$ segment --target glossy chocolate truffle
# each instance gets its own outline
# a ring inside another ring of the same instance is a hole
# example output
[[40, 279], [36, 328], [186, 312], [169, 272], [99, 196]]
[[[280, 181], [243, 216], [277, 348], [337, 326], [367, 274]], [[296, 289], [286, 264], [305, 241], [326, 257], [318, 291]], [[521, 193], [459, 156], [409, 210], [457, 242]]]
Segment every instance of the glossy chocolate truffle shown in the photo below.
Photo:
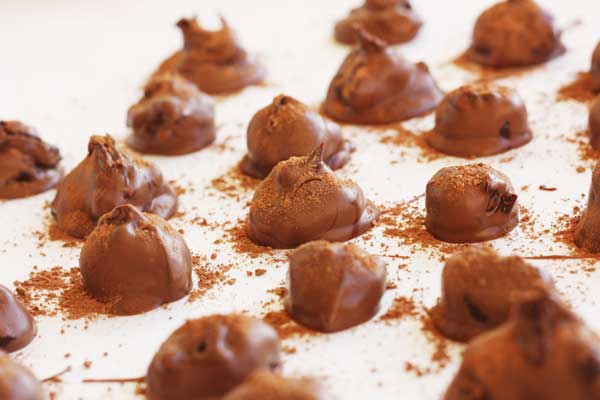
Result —
[[585, 249], [593, 253], [600, 253], [600, 163], [597, 163], [593, 172], [591, 186], [589, 191], [587, 207], [580, 219], [576, 228], [574, 238], [576, 245]]
[[338, 22], [335, 27], [335, 37], [337, 41], [347, 44], [353, 44], [357, 42], [356, 26], [359, 26], [373, 36], [382, 40], [390, 44], [398, 44], [410, 41], [415, 37], [422, 25], [422, 21], [412, 8], [411, 3], [407, 0], [366, 0], [363, 6], [352, 10], [346, 18]]
[[30, 314], [14, 296], [10, 290], [0, 284], [0, 351], [13, 352], [21, 349], [28, 345], [33, 339], [37, 332], [35, 322]]
[[136, 314], [156, 308], [162, 304], [179, 300], [190, 292], [192, 286], [191, 273], [192, 265], [190, 252], [182, 236], [164, 220], [156, 215], [143, 213], [127, 203], [116, 207], [110, 212], [101, 217], [95, 229], [87, 238], [80, 255], [80, 268], [86, 290], [92, 296], [100, 301], [111, 304], [111, 311], [116, 314]]
[[288, 274], [288, 290], [285, 300], [285, 307], [288, 314], [297, 322], [312, 329], [323, 332], [336, 332], [358, 325], [369, 320], [378, 312], [380, 301], [386, 286], [386, 266], [380, 259], [365, 252], [353, 244], [334, 244], [324, 241], [316, 241], [301, 246], [292, 254]]
[[444, 396], [444, 400], [480, 400], [484, 399], [503, 400], [525, 399], [530, 400], [587, 400], [600, 398], [600, 342], [598, 336], [588, 328], [575, 316], [546, 292], [538, 293], [535, 292], [524, 298], [514, 307], [509, 321], [496, 330], [480, 336], [471, 341], [463, 355], [462, 364], [456, 376]]
[[533, 136], [529, 127], [526, 108], [520, 96], [514, 91], [508, 88], [491, 84], [479, 83], [461, 87], [447, 94], [437, 108], [435, 128], [425, 136], [430, 146], [443, 153], [460, 157], [476, 157], [494, 155], [523, 145], [529, 142]]
[[589, 114], [589, 126], [590, 144], [592, 148], [596, 150], [600, 150], [600, 96], [594, 102], [590, 109]]
[[534, 289], [545, 288], [552, 290], [550, 278], [541, 270], [516, 256], [500, 257], [493, 249], [485, 247], [475, 247], [453, 255], [445, 264], [442, 275], [442, 297], [431, 311], [432, 320], [436, 328], [449, 339], [460, 341], [468, 341], [474, 337], [499, 326], [508, 319], [512, 298], [519, 293]]
[[423, 63], [413, 64], [391, 49], [382, 41], [373, 37], [364, 31], [359, 29], [360, 45], [348, 55], [330, 84], [323, 109], [328, 116], [340, 121], [357, 124], [383, 124], [401, 121], [423, 114], [435, 108], [442, 97], [442, 93], [431, 76], [428, 67]]
[[595, 49], [592, 57], [590, 74], [592, 79], [592, 86], [594, 91], [600, 91], [600, 41]]
[[12, 199], [32, 196], [53, 188], [59, 181], [62, 175], [62, 170], [59, 166], [61, 157], [57, 148], [46, 143], [40, 139], [36, 130], [17, 121], [0, 121], [0, 199]]
[[371, 228], [379, 212], [373, 204], [365, 199], [363, 192], [357, 184], [349, 180], [339, 178], [322, 160], [323, 146], [319, 146], [309, 156], [291, 158], [278, 164], [256, 190], [251, 205], [246, 228], [249, 238], [257, 244], [278, 248], [293, 248], [299, 245], [313, 240], [344, 241], [360, 235]]
[[147, 396], [149, 400], [206, 400], [219, 398], [241, 383], [254, 371], [261, 368], [278, 369], [280, 365], [280, 347], [278, 335], [271, 326], [258, 319], [242, 315], [215, 315], [199, 319], [188, 321], [171, 335], [162, 345], [156, 354], [149, 367], [146, 378], [147, 388]]
[[0, 399], [5, 400], [43, 400], [46, 398], [41, 383], [33, 374], [30, 370], [13, 360], [6, 354], [0, 351]]
[[183, 33], [184, 43], [184, 48], [169, 58], [159, 67], [158, 74], [166, 72], [176, 72], [195, 84], [202, 91], [211, 94], [224, 94], [238, 91], [249, 85], [260, 83], [263, 79], [265, 74], [264, 67], [252, 56], [248, 55], [240, 45], [234, 33], [224, 19], [221, 19], [222, 29], [215, 31], [204, 30], [195, 19], [182, 19], [177, 24]]
[[325, 119], [302, 103], [291, 97], [283, 95], [279, 95], [273, 100], [272, 104], [258, 111], [250, 121], [247, 132], [247, 140], [248, 154], [244, 159], [241, 166], [243, 172], [253, 177], [262, 179], [266, 177], [277, 164], [294, 156], [303, 156], [308, 154], [321, 144], [324, 144], [323, 160], [333, 169], [338, 169], [347, 163], [353, 150], [353, 146], [342, 137], [342, 133], [338, 125]]
[[453, 243], [479, 242], [495, 239], [505, 235], [517, 226], [519, 209], [512, 184], [507, 176], [485, 164], [480, 163], [461, 166], [456, 166], [443, 168], [436, 173], [427, 184], [426, 191], [426, 228], [431, 234], [440, 240]]
[[72, 236], [82, 238], [88, 235], [94, 228], [98, 219], [118, 205], [131, 204], [142, 211], [156, 214], [164, 218], [172, 217], [177, 208], [177, 197], [164, 180], [158, 167], [124, 150], [117, 149], [114, 139], [110, 135], [104, 136], [92, 136], [89, 141], [87, 157], [62, 180], [58, 187], [56, 195], [51, 205], [52, 212], [60, 229]]
[[291, 378], [286, 378], [278, 374], [264, 370], [258, 370], [250, 375], [250, 377], [240, 385], [227, 394], [223, 400], [330, 400], [332, 399], [316, 381], [306, 378], [297, 379]]
[[177, 155], [189, 153], [202, 149], [213, 142], [215, 138], [214, 109], [214, 102], [209, 96], [199, 91], [195, 85], [173, 74], [164, 74], [153, 77], [144, 90], [144, 97], [136, 104], [129, 109], [127, 122], [133, 131], [127, 142], [129, 146], [138, 151], [144, 153], [171, 155]]
[[506, 0], [492, 6], [481, 14], [477, 20], [473, 32], [472, 43], [467, 52], [468, 59], [482, 65], [499, 68], [518, 67], [540, 64], [564, 53], [565, 49], [560, 39], [560, 33], [555, 29], [553, 17], [532, 0]]

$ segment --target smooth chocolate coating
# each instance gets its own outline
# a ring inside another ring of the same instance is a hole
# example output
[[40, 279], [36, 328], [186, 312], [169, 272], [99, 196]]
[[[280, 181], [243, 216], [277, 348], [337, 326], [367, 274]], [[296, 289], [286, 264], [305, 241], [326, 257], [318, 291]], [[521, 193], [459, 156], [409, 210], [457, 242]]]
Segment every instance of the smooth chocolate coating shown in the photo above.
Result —
[[386, 266], [380, 259], [365, 252], [353, 244], [334, 244], [324, 241], [316, 241], [303, 245], [294, 251], [291, 258], [288, 274], [288, 292], [285, 299], [285, 308], [290, 317], [300, 324], [321, 332], [335, 332], [353, 327], [369, 320], [378, 312], [380, 301], [386, 286]]
[[600, 41], [594, 51], [592, 57], [590, 73], [592, 78], [593, 91], [600, 91]]
[[306, 378], [297, 379], [291, 378], [286, 378], [278, 374], [264, 370], [258, 370], [250, 375], [250, 377], [240, 385], [227, 394], [223, 400], [330, 400], [332, 399], [316, 381]]
[[596, 150], [600, 150], [600, 97], [595, 100], [590, 109], [589, 114], [589, 126], [590, 144], [592, 148]]
[[41, 383], [33, 374], [30, 370], [13, 360], [6, 354], [0, 351], [0, 399], [5, 400], [43, 400], [46, 398]]
[[59, 166], [61, 157], [58, 149], [42, 141], [34, 128], [25, 125], [18, 121], [0, 121], [0, 199], [14, 199], [32, 196], [46, 191], [54, 187], [59, 181], [62, 176], [62, 170]]
[[229, 391], [241, 383], [256, 369], [265, 368], [274, 370], [280, 367], [280, 345], [278, 335], [272, 327], [261, 320], [243, 315], [213, 315], [206, 317], [188, 321], [171, 335], [162, 345], [156, 354], [149, 367], [146, 378], [147, 386], [147, 396], [149, 400], [206, 400], [219, 399]]
[[177, 24], [183, 33], [184, 43], [184, 48], [163, 62], [156, 74], [167, 72], [176, 72], [195, 84], [202, 91], [211, 94], [224, 94], [238, 91], [249, 85], [260, 83], [265, 75], [265, 68], [252, 56], [248, 55], [240, 45], [235, 35], [225, 20], [221, 18], [222, 28], [216, 31], [209, 31], [202, 28], [195, 19], [182, 19]]
[[373, 37], [363, 30], [359, 30], [360, 46], [354, 49], [346, 58], [330, 84], [323, 109], [328, 116], [340, 121], [358, 124], [383, 124], [401, 121], [426, 113], [435, 108], [443, 96], [431, 75], [428, 68], [424, 63], [413, 64], [391, 49], [382, 41]]
[[302, 103], [291, 97], [283, 95], [279, 95], [273, 100], [272, 104], [258, 111], [250, 121], [247, 132], [247, 141], [248, 153], [241, 164], [242, 172], [253, 177], [262, 179], [266, 177], [277, 164], [294, 156], [303, 156], [308, 154], [321, 144], [324, 144], [323, 160], [333, 169], [338, 169], [347, 163], [354, 148], [351, 144], [342, 137], [342, 133], [338, 125], [325, 119]]
[[156, 214], [164, 218], [170, 218], [177, 210], [177, 197], [164, 180], [158, 167], [124, 150], [117, 149], [114, 139], [110, 135], [104, 136], [92, 136], [89, 141], [87, 157], [60, 182], [56, 195], [51, 205], [51, 209], [61, 230], [72, 236], [82, 238], [88, 235], [94, 228], [98, 219], [118, 205], [130, 204], [142, 211]]
[[534, 292], [523, 299], [514, 307], [509, 321], [496, 330], [478, 337], [471, 341], [463, 355], [462, 364], [456, 376], [444, 396], [444, 400], [513, 400], [517, 399], [538, 400], [587, 400], [600, 398], [600, 342], [598, 336], [593, 332], [580, 320], [547, 293], [538, 293]]
[[302, 157], [294, 157], [279, 163], [257, 189], [252, 201], [246, 227], [248, 237], [255, 243], [276, 248], [292, 248], [312, 240], [345, 241], [363, 233], [371, 228], [375, 219], [379, 216], [379, 212], [373, 204], [366, 200], [360, 187], [354, 182], [338, 177], [322, 160], [323, 146], [319, 146], [310, 155]]
[[366, 0], [363, 6], [352, 10], [346, 18], [338, 22], [335, 27], [335, 37], [337, 41], [347, 44], [355, 44], [358, 40], [356, 30], [357, 25], [373, 36], [390, 44], [398, 44], [410, 41], [414, 38], [420, 29], [423, 23], [421, 19], [412, 8], [411, 3], [407, 0]]
[[153, 77], [144, 90], [144, 97], [128, 110], [127, 125], [133, 129], [133, 134], [128, 137], [127, 144], [132, 148], [143, 153], [170, 155], [178, 155], [194, 152], [207, 146], [213, 142], [216, 137], [214, 119], [214, 102], [209, 96], [199, 91], [195, 85], [173, 74], [166, 74]]
[[444, 335], [452, 340], [467, 341], [478, 335], [496, 328], [508, 319], [512, 298], [517, 294], [533, 289], [546, 288], [551, 291], [553, 286], [548, 275], [538, 268], [526, 262], [518, 256], [501, 257], [493, 249], [485, 247], [474, 247], [453, 255], [445, 264], [442, 275], [442, 295], [436, 306], [431, 311], [431, 318], [436, 328]]
[[600, 253], [600, 162], [595, 165], [592, 175], [592, 180], [589, 192], [587, 207], [580, 219], [576, 228], [574, 236], [574, 240], [577, 246], [581, 247], [593, 253]]
[[520, 96], [514, 91], [508, 88], [491, 84], [479, 83], [464, 86], [447, 94], [437, 108], [435, 128], [425, 136], [429, 145], [442, 153], [467, 158], [494, 155], [523, 145], [529, 142], [533, 136], [529, 127], [526, 108]]
[[33, 339], [37, 332], [35, 321], [29, 313], [15, 297], [9, 289], [0, 284], [0, 351], [13, 352], [21, 349], [28, 345]]
[[517, 226], [519, 209], [517, 203], [517, 196], [514, 191], [512, 184], [507, 176], [485, 164], [479, 163], [460, 166], [456, 166], [443, 168], [436, 173], [427, 184], [426, 193], [426, 228], [431, 234], [440, 240], [453, 243], [479, 242], [495, 239], [505, 235]]
[[564, 53], [565, 49], [560, 39], [560, 32], [555, 29], [553, 18], [549, 13], [540, 7], [533, 0], [505, 0], [494, 5], [482, 13], [477, 20], [473, 32], [472, 43], [467, 52], [468, 59], [476, 63], [492, 67], [500, 68], [519, 67], [540, 64]]
[[191, 254], [183, 237], [163, 219], [155, 215], [142, 213], [128, 203], [116, 207], [110, 212], [101, 217], [95, 229], [87, 238], [80, 255], [80, 268], [86, 290], [93, 297], [103, 302], [111, 303], [111, 311], [116, 314], [136, 314], [156, 308], [162, 304], [179, 300], [190, 292], [192, 286], [191, 271], [192, 267]]

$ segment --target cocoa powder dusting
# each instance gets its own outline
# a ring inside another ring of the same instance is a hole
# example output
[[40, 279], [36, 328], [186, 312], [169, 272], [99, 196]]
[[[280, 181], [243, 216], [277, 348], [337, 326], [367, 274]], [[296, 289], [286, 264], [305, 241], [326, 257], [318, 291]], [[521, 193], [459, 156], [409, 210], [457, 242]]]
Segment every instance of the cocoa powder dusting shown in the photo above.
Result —
[[280, 339], [284, 340], [293, 337], [300, 337], [308, 335], [314, 336], [320, 333], [313, 331], [298, 324], [291, 319], [285, 311], [281, 310], [282, 311], [272, 311], [267, 313], [263, 316], [263, 320], [268, 323], [278, 332]]
[[574, 100], [580, 102], [591, 102], [598, 94], [593, 91], [592, 77], [589, 72], [578, 73], [574, 81], [560, 88], [555, 99], [558, 101]]
[[193, 255], [192, 260], [193, 270], [198, 279], [198, 287], [191, 291], [187, 302], [192, 302], [204, 296], [210, 290], [215, 287], [224, 285], [235, 281], [231, 281], [227, 273], [232, 267], [231, 265], [221, 264], [214, 264], [209, 262], [208, 258], [198, 255]]
[[412, 298], [404, 297], [403, 296], [395, 298], [391, 306], [386, 313], [379, 318], [379, 321], [382, 321], [388, 323], [391, 321], [398, 320], [402, 319], [406, 317], [414, 317], [418, 314], [415, 302]]
[[239, 163], [224, 174], [219, 176], [211, 181], [211, 188], [217, 191], [227, 197], [235, 199], [239, 201], [242, 199], [242, 196], [247, 195], [256, 189], [261, 180], [252, 178], [242, 173]]

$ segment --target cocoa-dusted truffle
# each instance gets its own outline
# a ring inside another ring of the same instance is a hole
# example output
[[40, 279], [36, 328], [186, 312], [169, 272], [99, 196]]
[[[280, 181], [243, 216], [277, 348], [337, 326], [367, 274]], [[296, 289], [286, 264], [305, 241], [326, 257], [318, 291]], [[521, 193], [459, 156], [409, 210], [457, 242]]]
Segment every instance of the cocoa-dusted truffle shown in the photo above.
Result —
[[463, 355], [462, 364], [456, 376], [444, 396], [444, 400], [479, 400], [483, 399], [506, 400], [524, 399], [537, 400], [587, 400], [600, 398], [600, 342], [598, 336], [547, 292], [534, 292], [523, 299], [514, 307], [509, 321], [496, 330], [480, 336], [471, 341]]
[[147, 388], [147, 397], [151, 400], [205, 400], [219, 398], [241, 383], [256, 369], [265, 368], [274, 370], [280, 367], [280, 347], [278, 335], [271, 326], [260, 320], [243, 315], [214, 315], [199, 319], [188, 321], [171, 335], [162, 345], [154, 357], [149, 367], [146, 378]]
[[555, 57], [564, 53], [565, 49], [560, 39], [560, 33], [555, 29], [553, 18], [550, 14], [531, 0], [506, 0], [492, 6], [481, 14], [476, 22], [473, 33], [472, 43], [467, 52], [467, 57], [472, 61], [487, 66], [500, 68], [528, 66], [543, 63]]
[[589, 114], [589, 126], [590, 144], [593, 149], [600, 150], [600, 96], [594, 102], [590, 109]]
[[406, 0], [366, 0], [363, 6], [352, 10], [346, 18], [338, 22], [335, 27], [335, 37], [337, 41], [347, 44], [353, 44], [357, 42], [356, 26], [359, 26], [373, 36], [382, 40], [390, 44], [398, 44], [410, 41], [414, 38], [420, 29], [423, 23], [421, 19], [412, 8], [410, 1]]
[[292, 248], [307, 242], [320, 239], [331, 241], [344, 241], [360, 235], [371, 228], [379, 212], [373, 204], [365, 199], [363, 192], [357, 184], [349, 180], [339, 178], [322, 160], [323, 148], [322, 144], [308, 156], [291, 158], [278, 164], [256, 190], [251, 205], [246, 228], [249, 238], [257, 244], [279, 248]]
[[592, 57], [590, 74], [592, 79], [592, 87], [594, 91], [600, 91], [600, 41], [594, 51]]
[[450, 155], [462, 157], [476, 157], [494, 155], [523, 145], [529, 142], [533, 136], [529, 127], [526, 108], [520, 96], [513, 90], [505, 87], [483, 83], [478, 83], [461, 87], [447, 94], [437, 108], [435, 128], [425, 136], [429, 145], [439, 151]]
[[512, 298], [517, 294], [533, 289], [545, 288], [552, 291], [551, 279], [538, 268], [527, 263], [518, 256], [501, 257], [493, 249], [485, 247], [476, 247], [461, 252], [452, 256], [445, 264], [442, 275], [442, 297], [431, 311], [432, 320], [436, 328], [449, 339], [460, 341], [468, 341], [474, 337], [499, 326], [508, 319]]
[[279, 95], [273, 100], [272, 104], [258, 111], [250, 121], [247, 132], [247, 140], [248, 154], [244, 159], [241, 167], [243, 172], [253, 177], [262, 179], [266, 177], [275, 165], [294, 156], [303, 156], [308, 154], [318, 146], [324, 144], [323, 160], [333, 169], [338, 169], [347, 163], [354, 148], [349, 142], [343, 139], [341, 130], [338, 125], [325, 119], [302, 103], [291, 97], [283, 95]]
[[158, 74], [165, 72], [176, 72], [192, 82], [201, 90], [210, 94], [223, 94], [238, 91], [249, 85], [256, 84], [263, 80], [265, 73], [264, 67], [252, 56], [248, 55], [240, 45], [235, 35], [225, 20], [221, 18], [222, 28], [216, 31], [204, 30], [195, 19], [182, 19], [177, 24], [183, 33], [184, 43], [184, 48], [169, 58], [159, 67]]
[[59, 181], [62, 175], [62, 170], [59, 166], [61, 157], [57, 148], [46, 143], [40, 139], [36, 130], [17, 121], [0, 121], [0, 199], [11, 199], [27, 197], [46, 191], [54, 187]]
[[26, 346], [32, 341], [36, 334], [36, 325], [32, 317], [19, 302], [8, 288], [0, 285], [0, 351], [13, 352], [21, 349]]
[[177, 155], [189, 153], [202, 149], [213, 142], [215, 138], [214, 109], [214, 102], [209, 96], [199, 91], [195, 85], [173, 74], [164, 74], [153, 77], [144, 90], [144, 97], [136, 104], [129, 109], [127, 123], [133, 130], [127, 141], [128, 145], [139, 152], [146, 153], [170, 155]]
[[5, 400], [44, 400], [45, 396], [44, 391], [40, 382], [29, 369], [25, 367], [13, 360], [6, 354], [0, 351], [0, 399]]
[[353, 327], [369, 320], [377, 313], [386, 285], [386, 266], [380, 259], [365, 252], [353, 244], [334, 244], [324, 241], [316, 241], [304, 245], [295, 250], [291, 257], [288, 275], [288, 290], [285, 300], [286, 311], [295, 321], [312, 329], [323, 332], [335, 332]]
[[494, 239], [505, 235], [518, 225], [518, 213], [517, 196], [514, 191], [512, 184], [507, 176], [485, 164], [479, 163], [460, 166], [456, 166], [443, 168], [436, 173], [427, 184], [426, 193], [426, 228], [434, 236], [443, 241], [454, 243], [479, 242]]
[[123, 150], [117, 149], [114, 139], [110, 135], [104, 136], [92, 136], [89, 141], [87, 157], [62, 180], [58, 187], [56, 195], [51, 205], [52, 212], [60, 229], [72, 236], [81, 238], [87, 236], [94, 228], [98, 219], [104, 214], [121, 204], [131, 204], [142, 211], [156, 214], [164, 218], [172, 217], [177, 208], [177, 197], [171, 189], [164, 181], [162, 175], [157, 166]]
[[382, 41], [375, 38], [363, 30], [359, 30], [360, 45], [347, 56], [331, 83], [323, 107], [325, 113], [336, 120], [358, 124], [382, 124], [402, 121], [425, 113], [435, 108], [442, 97], [442, 93], [431, 76], [428, 67], [423, 63], [413, 64], [391, 49]]
[[223, 400], [327, 400], [332, 399], [316, 381], [308, 378], [286, 378], [278, 374], [264, 370], [258, 370], [250, 375], [250, 377], [240, 385], [227, 394]]
[[574, 238], [576, 245], [594, 253], [600, 253], [600, 163], [597, 163], [593, 171], [591, 186], [589, 191], [587, 207], [580, 219], [576, 228]]
[[156, 215], [142, 213], [128, 203], [116, 207], [110, 212], [101, 217], [95, 229], [87, 238], [80, 255], [80, 268], [86, 290], [92, 296], [100, 301], [110, 303], [112, 312], [119, 314], [135, 314], [153, 309], [164, 303], [176, 301], [189, 293], [192, 285], [191, 274], [191, 254], [182, 236], [164, 220]]

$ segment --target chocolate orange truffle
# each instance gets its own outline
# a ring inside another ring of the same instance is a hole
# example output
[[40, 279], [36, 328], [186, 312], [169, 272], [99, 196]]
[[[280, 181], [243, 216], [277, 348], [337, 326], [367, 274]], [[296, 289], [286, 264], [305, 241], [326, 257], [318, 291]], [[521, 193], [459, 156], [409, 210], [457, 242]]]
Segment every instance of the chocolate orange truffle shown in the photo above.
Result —
[[162, 304], [175, 301], [187, 295], [191, 289], [191, 254], [183, 237], [163, 219], [153, 214], [144, 214], [128, 203], [116, 207], [110, 212], [101, 217], [95, 229], [87, 238], [80, 255], [80, 268], [86, 291], [97, 300], [111, 304], [111, 311], [116, 314], [136, 314], [156, 308]]
[[591, 68], [590, 72], [592, 80], [592, 86], [594, 91], [600, 91], [600, 41], [595, 49], [593, 53], [591, 64]]
[[442, 275], [442, 297], [431, 311], [431, 318], [436, 328], [449, 339], [460, 341], [467, 341], [485, 332], [492, 330], [508, 320], [512, 298], [520, 293], [541, 288], [553, 289], [550, 278], [541, 270], [516, 256], [500, 257], [493, 249], [485, 247], [476, 247], [461, 252], [452, 256], [445, 264]]
[[428, 231], [439, 240], [454, 243], [479, 242], [495, 239], [505, 235], [518, 225], [518, 213], [517, 196], [514, 191], [512, 184], [507, 176], [485, 164], [479, 163], [460, 166], [456, 166], [443, 168], [436, 173], [427, 184], [426, 191], [426, 217], [425, 224]]
[[442, 94], [432, 77], [427, 66], [423, 63], [413, 64], [391, 49], [382, 41], [375, 38], [363, 30], [359, 30], [360, 45], [348, 55], [330, 84], [323, 109], [327, 115], [339, 121], [357, 124], [383, 124], [401, 121], [423, 114], [435, 108], [441, 99]]
[[54, 187], [59, 181], [62, 176], [62, 170], [59, 166], [61, 157], [57, 148], [46, 143], [40, 139], [36, 130], [17, 121], [0, 121], [0, 199], [12, 199], [32, 196], [46, 191]]
[[0, 399], [5, 400], [43, 400], [46, 398], [41, 383], [33, 374], [30, 370], [13, 360], [6, 354], [0, 351]]
[[127, 141], [128, 145], [139, 152], [146, 153], [170, 155], [178, 155], [194, 152], [203, 148], [212, 143], [215, 138], [214, 109], [214, 102], [209, 96], [199, 91], [195, 85], [173, 74], [165, 74], [153, 77], [144, 90], [144, 97], [136, 104], [129, 109], [127, 123], [133, 130]]
[[56, 195], [51, 205], [51, 209], [60, 229], [72, 236], [82, 238], [88, 235], [94, 228], [98, 219], [118, 205], [130, 204], [142, 211], [156, 214], [164, 218], [172, 217], [177, 208], [177, 197], [165, 181], [158, 167], [124, 150], [118, 149], [113, 138], [108, 136], [92, 136], [89, 141], [87, 157], [62, 180], [58, 187]]
[[292, 253], [288, 274], [288, 290], [285, 300], [285, 307], [288, 314], [297, 322], [312, 329], [322, 332], [336, 332], [358, 325], [371, 319], [378, 311], [381, 298], [385, 292], [386, 282], [386, 266], [380, 259], [365, 252], [353, 244], [334, 244], [324, 241], [316, 241], [301, 246]]
[[539, 400], [587, 400], [600, 398], [600, 344], [599, 337], [574, 315], [547, 293], [534, 293], [522, 299], [514, 308], [509, 321], [494, 331], [480, 336], [471, 341], [463, 355], [462, 364], [456, 376], [444, 396], [444, 400], [479, 400], [483, 399], [506, 400], [524, 399]]
[[176, 72], [195, 84], [201, 91], [211, 94], [223, 94], [238, 91], [249, 85], [260, 83], [265, 75], [264, 67], [241, 47], [234, 33], [224, 19], [221, 19], [222, 29], [215, 31], [204, 30], [195, 19], [182, 19], [177, 24], [183, 33], [184, 43], [184, 48], [169, 58], [159, 67], [158, 74], [166, 72]]
[[335, 27], [335, 37], [337, 41], [347, 44], [353, 44], [357, 42], [356, 26], [359, 26], [373, 36], [382, 40], [390, 44], [398, 44], [410, 41], [415, 37], [423, 24], [421, 19], [412, 8], [411, 3], [407, 0], [366, 0], [363, 6], [352, 10], [346, 18], [338, 22]]
[[37, 331], [35, 321], [29, 313], [15, 297], [9, 289], [0, 284], [0, 351], [13, 352], [21, 349], [28, 345], [33, 340]]
[[592, 148], [596, 150], [600, 150], [600, 98], [597, 98], [594, 102], [589, 112], [589, 126], [590, 144]]
[[278, 335], [271, 326], [258, 319], [243, 315], [214, 315], [188, 321], [171, 335], [162, 345], [154, 357], [149, 367], [146, 378], [147, 388], [147, 396], [149, 400], [209, 400], [220, 398], [243, 381], [253, 372], [258, 369], [278, 369], [280, 365], [280, 345]]
[[461, 87], [447, 94], [436, 110], [435, 128], [425, 136], [430, 146], [443, 153], [460, 157], [476, 157], [494, 155], [523, 145], [529, 142], [533, 136], [529, 127], [526, 108], [520, 96], [514, 91], [508, 88], [491, 84], [479, 83]]
[[332, 399], [316, 381], [308, 378], [286, 378], [278, 374], [264, 370], [260, 370], [251, 374], [249, 378], [226, 395], [223, 400], [324, 400], [330, 400]]
[[319, 146], [308, 156], [291, 158], [278, 164], [258, 187], [252, 200], [246, 227], [248, 237], [257, 244], [277, 248], [293, 248], [299, 245], [313, 240], [346, 241], [363, 233], [371, 228], [379, 213], [376, 207], [370, 202], [366, 200], [360, 187], [352, 181], [340, 178], [322, 160], [323, 146]]
[[325, 119], [302, 103], [291, 97], [283, 95], [279, 95], [273, 100], [272, 104], [258, 111], [250, 121], [247, 132], [247, 140], [248, 154], [244, 159], [241, 166], [243, 172], [253, 177], [263, 179], [269, 174], [275, 165], [294, 156], [303, 156], [308, 154], [321, 144], [324, 144], [323, 159], [332, 169], [338, 169], [347, 163], [353, 150], [353, 146], [342, 137], [342, 133], [338, 125]]
[[574, 238], [576, 245], [593, 253], [600, 253], [600, 163], [597, 163], [592, 174], [592, 183], [589, 191], [587, 207], [580, 219], [576, 228]]
[[560, 33], [555, 29], [553, 17], [532, 0], [505, 0], [494, 5], [482, 13], [477, 20], [473, 32], [472, 43], [467, 52], [467, 58], [476, 63], [497, 68], [519, 67], [540, 64], [564, 53], [565, 49], [560, 39]]

